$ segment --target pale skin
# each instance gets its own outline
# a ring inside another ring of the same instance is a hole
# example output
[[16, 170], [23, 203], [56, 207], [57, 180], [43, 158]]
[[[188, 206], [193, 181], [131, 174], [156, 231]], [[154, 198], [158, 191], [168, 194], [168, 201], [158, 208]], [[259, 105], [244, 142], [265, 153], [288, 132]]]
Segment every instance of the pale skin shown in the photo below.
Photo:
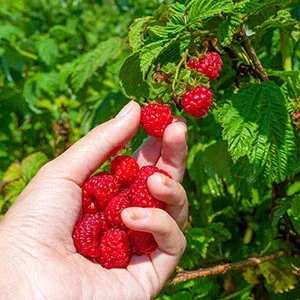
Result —
[[107, 270], [76, 253], [72, 238], [72, 231], [81, 210], [81, 186], [85, 179], [132, 137], [138, 128], [140, 119], [140, 106], [132, 101], [121, 111], [117, 117], [97, 127], [76, 143], [60, 156], [43, 167], [23, 191], [0, 223], [0, 299], [85, 299], [153, 299], [160, 291], [175, 268], [187, 244], [182, 231], [187, 221], [188, 209], [186, 194], [180, 183], [183, 177], [187, 152], [186, 139], [186, 126], [182, 120], [177, 119], [166, 129], [163, 139], [149, 138], [134, 155], [140, 166], [151, 164], [168, 171], [174, 179], [156, 173], [148, 179], [149, 190], [155, 197], [167, 203], [167, 211], [153, 208], [128, 208], [122, 212], [122, 220], [130, 229], [152, 232], [158, 244], [158, 248], [149, 256], [133, 256], [127, 269], [115, 269]]

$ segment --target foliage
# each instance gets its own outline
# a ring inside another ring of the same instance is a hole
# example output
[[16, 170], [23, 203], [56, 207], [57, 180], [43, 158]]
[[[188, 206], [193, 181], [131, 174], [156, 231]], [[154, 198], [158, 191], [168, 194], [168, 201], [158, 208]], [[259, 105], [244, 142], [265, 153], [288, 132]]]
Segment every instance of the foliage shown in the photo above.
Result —
[[[299, 250], [300, 244], [300, 165], [299, 148], [300, 110], [299, 95], [300, 87], [299, 64], [299, 8], [291, 0], [199, 0], [183, 1], [104, 0], [100, 1], [44, 0], [2, 0], [0, 4], [0, 211], [2, 216], [36, 172], [46, 161], [58, 155], [81, 136], [98, 124], [110, 118], [131, 98], [141, 101], [158, 99], [175, 105], [174, 113], [187, 118], [190, 148], [184, 185], [188, 193], [191, 217], [186, 233], [188, 246], [179, 266], [187, 271], [230, 261], [235, 262], [256, 255], [284, 249]], [[293, 258], [280, 258], [280, 260], [261, 264], [258, 268], [235, 272], [229, 277], [220, 275], [208, 278], [200, 278], [166, 288], [157, 299], [260, 299], [276, 299], [295, 298], [299, 291], [293, 269], [297, 264]], [[193, 119], [181, 113], [180, 98], [187, 88], [201, 83], [210, 87], [214, 92], [214, 106], [210, 115], [200, 120]], [[224, 63], [221, 76], [210, 84], [205, 77], [186, 67], [186, 60], [207, 48], [220, 53]], [[133, 152], [145, 137], [140, 131], [127, 148]], [[158, 73], [168, 75], [172, 83], [156, 80]]]

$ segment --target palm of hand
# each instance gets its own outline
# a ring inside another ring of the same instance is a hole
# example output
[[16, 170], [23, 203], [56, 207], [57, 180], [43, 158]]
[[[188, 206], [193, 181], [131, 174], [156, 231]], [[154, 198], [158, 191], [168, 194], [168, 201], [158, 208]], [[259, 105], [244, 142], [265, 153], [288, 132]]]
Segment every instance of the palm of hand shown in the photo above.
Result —
[[[155, 209], [148, 209], [151, 215], [147, 218], [141, 218], [144, 209], [132, 208], [133, 220], [122, 214], [123, 220], [128, 227], [139, 230], [145, 229], [153, 233], [160, 247], [149, 256], [133, 256], [127, 269], [114, 269], [108, 270], [88, 260], [76, 252], [72, 239], [72, 231], [81, 207], [81, 193], [80, 184], [95, 167], [99, 165], [99, 158], [96, 164], [92, 161], [79, 171], [78, 164], [72, 164], [77, 157], [82, 154], [82, 144], [88, 144], [89, 140], [95, 140], [95, 136], [99, 134], [99, 129], [80, 141], [64, 154], [44, 167], [30, 183], [7, 214], [0, 227], [4, 233], [3, 243], [4, 247], [3, 259], [9, 260], [14, 256], [14, 263], [19, 265], [18, 272], [8, 269], [8, 276], [15, 277], [15, 281], [28, 282], [18, 291], [23, 298], [22, 291], [35, 298], [58, 299], [150, 299], [157, 294], [176, 265], [183, 251], [185, 244], [184, 238], [177, 226], [176, 222], [182, 227], [185, 222], [187, 214], [187, 206], [185, 196], [179, 183], [173, 187], [172, 192], [163, 186], [159, 187], [160, 179], [153, 175], [148, 185], [151, 192], [156, 193], [156, 197], [164, 201], [169, 198], [168, 211], [175, 221], [165, 212]], [[161, 168], [168, 170], [177, 181], [182, 179], [186, 152], [185, 139], [185, 127], [179, 122], [170, 125], [169, 136], [166, 132], [164, 140], [149, 139], [136, 154], [136, 158], [140, 165], [151, 164], [156, 164]], [[136, 129], [138, 123], [137, 110], [130, 113], [136, 116], [136, 120], [121, 143], [128, 139]], [[61, 163], [71, 166], [70, 169], [61, 169]], [[110, 143], [106, 153], [115, 147], [114, 143]], [[168, 156], [175, 150], [177, 154], [172, 159]], [[77, 178], [69, 176], [75, 171]], [[103, 155], [100, 160], [104, 161], [107, 155]], [[171, 245], [180, 244], [179, 248]]]

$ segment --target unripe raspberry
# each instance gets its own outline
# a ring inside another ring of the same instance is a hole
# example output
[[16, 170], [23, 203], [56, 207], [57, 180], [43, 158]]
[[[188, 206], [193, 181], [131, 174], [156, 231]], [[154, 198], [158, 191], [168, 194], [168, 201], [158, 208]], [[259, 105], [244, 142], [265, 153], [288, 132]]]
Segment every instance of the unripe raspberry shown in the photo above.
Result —
[[209, 110], [213, 102], [212, 99], [213, 99], [213, 95], [212, 91], [208, 88], [204, 86], [198, 86], [192, 90], [185, 93], [182, 98], [181, 103], [185, 112], [190, 115], [196, 118], [198, 118], [205, 117], [209, 112]]
[[108, 269], [113, 268], [125, 268], [127, 267], [131, 257], [130, 248], [129, 244], [128, 237], [125, 231], [118, 229], [108, 229], [104, 234], [101, 240], [100, 249], [101, 254], [97, 259], [103, 267]]
[[189, 67], [203, 74], [211, 80], [213, 80], [217, 78], [218, 77], [221, 70], [223, 64], [222, 60], [220, 56], [217, 52], [207, 52], [205, 57], [198, 60], [191, 60], [187, 62], [188, 67]]
[[113, 159], [110, 166], [111, 172], [119, 181], [123, 186], [127, 186], [131, 184], [134, 180], [136, 177], [139, 170], [139, 166], [137, 162], [130, 156], [125, 155], [121, 155]]
[[132, 254], [137, 255], [148, 255], [152, 253], [157, 247], [157, 244], [152, 234], [151, 233], [138, 231], [131, 230], [128, 232], [128, 236], [132, 251]]
[[73, 233], [73, 238], [74, 244], [78, 253], [88, 257], [98, 257], [100, 254], [100, 248], [99, 248], [101, 236], [107, 228], [105, 218], [103, 212], [100, 212], [95, 214], [87, 214], [83, 216], [82, 220], [77, 223], [74, 228]]
[[102, 172], [98, 174], [89, 178], [84, 184], [82, 188], [83, 206], [85, 211], [89, 207], [91, 203], [94, 203], [97, 209], [100, 210], [105, 208], [110, 199], [114, 197], [118, 193], [120, 189], [120, 184], [116, 177], [105, 172]]
[[166, 105], [160, 104], [149, 104], [142, 109], [141, 114], [141, 125], [144, 129], [146, 133], [152, 136], [157, 137], [162, 137], [165, 130], [168, 125], [172, 123], [173, 118], [171, 109]]

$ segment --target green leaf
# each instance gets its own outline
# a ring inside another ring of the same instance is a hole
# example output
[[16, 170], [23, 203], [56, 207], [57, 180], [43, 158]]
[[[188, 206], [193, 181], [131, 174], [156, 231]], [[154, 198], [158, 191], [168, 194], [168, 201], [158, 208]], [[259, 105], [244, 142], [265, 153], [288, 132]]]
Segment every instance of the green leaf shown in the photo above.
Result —
[[267, 282], [272, 288], [275, 293], [283, 293], [295, 288], [296, 283], [297, 285], [297, 280], [295, 276], [289, 269], [282, 265], [276, 262], [272, 261], [273, 262], [267, 262], [260, 264], [259, 265], [259, 269], [261, 273], [265, 278]]
[[226, 18], [220, 25], [218, 29], [218, 38], [222, 46], [227, 46], [232, 43], [233, 37], [238, 31], [243, 21], [243, 17], [241, 14], [232, 12], [234, 13], [229, 14]]
[[74, 89], [76, 91], [80, 90], [88, 79], [96, 72], [98, 68], [102, 67], [109, 60], [118, 57], [122, 50], [123, 46], [121, 39], [114, 37], [98, 44], [97, 48], [83, 55], [79, 60], [75, 69], [73, 70], [71, 82]]
[[289, 164], [293, 164], [295, 141], [292, 125], [287, 110], [287, 105], [286, 100], [279, 87], [273, 81], [260, 84], [252, 85], [234, 95], [231, 101], [228, 102], [219, 109], [219, 118], [223, 128], [223, 139], [228, 141], [229, 151], [235, 163], [240, 157], [248, 156], [250, 163], [254, 165], [256, 174], [262, 173], [269, 182], [275, 181], [278, 182], [283, 181], [288, 175]]
[[147, 84], [144, 80], [143, 74], [141, 70], [140, 61], [140, 57], [139, 52], [137, 52], [127, 57], [122, 66], [119, 75], [120, 81], [125, 93], [128, 97], [132, 97], [135, 99], [141, 99], [146, 98], [149, 94], [149, 89]]
[[55, 39], [44, 36], [46, 37], [41, 38], [39, 42], [37, 42], [37, 47], [39, 55], [44, 62], [49, 66], [54, 65], [58, 57], [59, 53], [58, 46], [55, 40]]
[[17, 162], [11, 164], [4, 174], [4, 175], [2, 179], [3, 182], [9, 182], [17, 179], [20, 178], [20, 164]]
[[24, 180], [23, 179], [19, 179], [15, 181], [13, 181], [11, 182], [6, 185], [5, 186], [3, 190], [4, 201], [6, 202], [8, 201], [13, 202], [23, 190], [25, 188], [26, 184]]
[[233, 0], [222, 0], [218, 1], [212, 0], [194, 0], [192, 3], [189, 15], [190, 21], [193, 22], [198, 20], [202, 20], [206, 18], [221, 14], [222, 13], [230, 12], [234, 9], [234, 5], [232, 1]]
[[48, 160], [47, 156], [43, 153], [42, 152], [38, 152], [28, 156], [22, 161], [21, 166], [21, 173], [22, 177], [26, 183], [30, 181], [35, 175], [38, 171]]
[[130, 46], [133, 52], [134, 52], [140, 49], [142, 46], [144, 42], [143, 40], [144, 38], [144, 32], [148, 23], [149, 19], [149, 17], [143, 17], [145, 18], [140, 18], [136, 19], [130, 27], [128, 37]]
[[11, 24], [6, 24], [1, 26], [0, 27], [0, 39], [4, 39], [8, 41], [11, 41], [12, 37], [24, 38], [24, 34], [21, 29]]

